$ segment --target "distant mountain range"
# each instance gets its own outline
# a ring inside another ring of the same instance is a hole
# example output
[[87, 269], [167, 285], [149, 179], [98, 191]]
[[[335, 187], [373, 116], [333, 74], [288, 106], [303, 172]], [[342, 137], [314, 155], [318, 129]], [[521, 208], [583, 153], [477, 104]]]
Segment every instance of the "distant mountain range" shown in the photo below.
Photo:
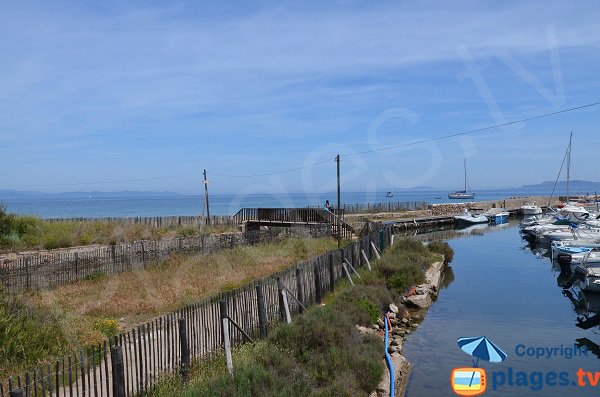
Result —
[[16, 199], [39, 198], [122, 198], [145, 197], [168, 197], [181, 196], [181, 194], [168, 191], [155, 192], [149, 191], [128, 191], [106, 192], [93, 191], [87, 192], [75, 192], [53, 193], [47, 193], [31, 191], [1, 190], [0, 188], [0, 199]]
[[[600, 182], [596, 182], [579, 180], [572, 180], [569, 184], [569, 190], [574, 193], [588, 193], [592, 194], [596, 191], [600, 192]], [[536, 190], [551, 191], [554, 187], [555, 181], [546, 181], [539, 184], [524, 185], [517, 190]], [[556, 192], [560, 193], [566, 191], [567, 185], [567, 181], [559, 181], [556, 185]]]

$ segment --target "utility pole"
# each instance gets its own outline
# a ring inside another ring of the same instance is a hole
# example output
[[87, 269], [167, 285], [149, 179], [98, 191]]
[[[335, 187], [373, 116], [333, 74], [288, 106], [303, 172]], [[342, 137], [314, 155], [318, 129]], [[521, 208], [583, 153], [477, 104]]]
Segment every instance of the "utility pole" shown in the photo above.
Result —
[[204, 169], [204, 181], [203, 181], [205, 189], [205, 200], [207, 217], [206, 218], [206, 222], [209, 226], [210, 224], [210, 213], [209, 206], [208, 187], [208, 182], [206, 169]]
[[336, 157], [337, 169], [337, 236], [338, 248], [342, 247], [341, 246], [341, 205], [340, 182], [340, 156], [339, 153]]

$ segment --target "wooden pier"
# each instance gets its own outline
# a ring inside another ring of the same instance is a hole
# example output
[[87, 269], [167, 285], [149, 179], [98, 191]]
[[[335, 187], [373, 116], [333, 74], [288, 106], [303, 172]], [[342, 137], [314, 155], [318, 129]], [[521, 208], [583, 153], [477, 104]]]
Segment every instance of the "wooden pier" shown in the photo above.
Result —
[[332, 235], [337, 236], [338, 232], [338, 223], [339, 221], [341, 232], [341, 237], [345, 239], [351, 239], [353, 235], [354, 231], [353, 227], [343, 220], [343, 212], [341, 212], [342, 217], [338, 220], [338, 216], [334, 211], [330, 211], [320, 208], [244, 208], [239, 211], [233, 217], [235, 223], [241, 226], [246, 230], [259, 230], [261, 226], [282, 227], [312, 227], [325, 226], [330, 228]]

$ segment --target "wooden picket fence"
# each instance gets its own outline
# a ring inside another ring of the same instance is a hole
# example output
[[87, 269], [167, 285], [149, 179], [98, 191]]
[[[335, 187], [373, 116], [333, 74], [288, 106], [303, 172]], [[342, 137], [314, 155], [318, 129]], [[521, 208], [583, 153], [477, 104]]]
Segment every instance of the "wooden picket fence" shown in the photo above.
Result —
[[[282, 287], [306, 307], [320, 302], [324, 296], [334, 290], [336, 282], [344, 277], [344, 258], [355, 268], [365, 266], [364, 256], [374, 257], [373, 246], [382, 251], [391, 243], [392, 228], [379, 225], [377, 230], [342, 249], [334, 250], [298, 264], [294, 267], [248, 284], [233, 291], [221, 294], [188, 306], [176, 312], [159, 317], [96, 346], [42, 365], [32, 371], [0, 383], [0, 397], [16, 396], [65, 397], [128, 397], [148, 395], [159, 382], [175, 374], [181, 374], [185, 380], [191, 365], [222, 351], [225, 344], [223, 318], [229, 319], [241, 328], [232, 327], [229, 341], [234, 347], [244, 342], [244, 338], [260, 339], [267, 336], [270, 327], [286, 318], [282, 297]], [[301, 312], [302, 308], [294, 298], [286, 304], [292, 317]]]
[[212, 216], [209, 218], [201, 216], [161, 216], [157, 217], [107, 217], [95, 218], [83, 217], [61, 218], [45, 218], [44, 221], [56, 223], [67, 222], [107, 222], [119, 224], [139, 224], [155, 228], [162, 227], [166, 228], [183, 226], [200, 227], [208, 224], [216, 226], [237, 226], [231, 216]]
[[150, 265], [159, 263], [174, 254], [183, 255], [209, 254], [237, 246], [254, 244], [292, 237], [323, 237], [331, 234], [331, 229], [324, 224], [290, 228], [272, 228], [268, 230], [253, 231], [244, 233], [228, 233], [171, 239], [155, 240], [88, 248], [84, 247], [62, 250], [44, 251], [14, 256], [0, 257], [0, 286], [5, 292], [13, 293], [31, 290], [46, 290], [74, 282], [98, 276], [143, 269]]
[[[430, 203], [423, 201], [409, 201], [405, 202], [384, 202], [376, 203], [354, 204], [342, 204], [341, 209], [343, 214], [359, 214], [368, 213], [391, 212], [399, 212], [417, 210], [425, 210], [429, 209]], [[336, 204], [334, 203], [331, 205], [336, 209]], [[318, 208], [318, 206], [311, 206], [311, 208]]]

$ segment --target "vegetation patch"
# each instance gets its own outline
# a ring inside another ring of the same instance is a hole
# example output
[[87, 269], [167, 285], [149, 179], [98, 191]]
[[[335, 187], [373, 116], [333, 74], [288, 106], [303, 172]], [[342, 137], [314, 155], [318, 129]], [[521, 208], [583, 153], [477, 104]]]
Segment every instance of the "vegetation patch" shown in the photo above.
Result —
[[[351, 397], [368, 394], [375, 389], [383, 374], [384, 368], [381, 356], [383, 349], [383, 340], [377, 336], [361, 334], [355, 326], [367, 319], [367, 323], [371, 324], [371, 311], [378, 311], [375, 320], [383, 313], [374, 303], [386, 292], [374, 290], [383, 287], [360, 286], [346, 289], [332, 297], [325, 307], [311, 307], [305, 314], [296, 318], [292, 324], [279, 326], [266, 340], [253, 345], [246, 345], [234, 352], [234, 377], [228, 375], [221, 356], [195, 369], [189, 384], [184, 386], [177, 378], [166, 382], [157, 388], [154, 396], [206, 396], [210, 397], [233, 396], [307, 396], [344, 396]], [[370, 302], [366, 306], [357, 302]]]
[[30, 306], [17, 297], [4, 295], [0, 290], [0, 374], [11, 374], [14, 370], [40, 363], [50, 357], [62, 354], [68, 350], [68, 341], [63, 329], [63, 318], [53, 312]]
[[107, 245], [125, 243], [130, 243], [141, 240], [157, 240], [165, 238], [188, 237], [235, 231], [235, 228], [227, 226], [214, 226], [204, 225], [196, 227], [190, 226], [155, 227], [139, 224], [122, 224], [115, 222], [100, 221], [92, 222], [51, 222], [32, 216], [23, 216], [7, 213], [6, 209], [0, 205], [0, 251], [15, 251], [29, 249], [53, 249], [94, 244]]

